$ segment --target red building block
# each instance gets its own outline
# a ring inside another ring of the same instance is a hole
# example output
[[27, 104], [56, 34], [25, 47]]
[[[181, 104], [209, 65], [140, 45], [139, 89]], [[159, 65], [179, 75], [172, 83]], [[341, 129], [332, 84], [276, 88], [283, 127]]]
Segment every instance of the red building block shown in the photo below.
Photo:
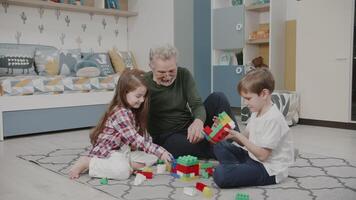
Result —
[[179, 164], [176, 165], [176, 170], [181, 172], [185, 174], [187, 174], [194, 173], [196, 177], [197, 176], [199, 175], [199, 165], [187, 166]]
[[211, 177], [213, 174], [213, 168], [207, 168], [206, 171]]
[[139, 173], [145, 176], [147, 180], [148, 179], [152, 179], [153, 177], [153, 173], [151, 172], [147, 172], [140, 171], [136, 172]]
[[197, 182], [196, 185], [196, 189], [202, 192], [204, 188], [204, 187], [208, 186], [200, 182]]
[[206, 126], [203, 130], [207, 135], [211, 135], [209, 134], [213, 131], [212, 130], [209, 126]]

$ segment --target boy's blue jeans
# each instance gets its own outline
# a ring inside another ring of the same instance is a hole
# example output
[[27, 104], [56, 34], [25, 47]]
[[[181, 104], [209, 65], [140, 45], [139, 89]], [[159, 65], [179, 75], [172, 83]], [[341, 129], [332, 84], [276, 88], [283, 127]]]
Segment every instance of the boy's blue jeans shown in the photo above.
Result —
[[256, 161], [250, 158], [247, 151], [227, 141], [223, 141], [214, 145], [214, 152], [217, 159], [220, 163], [215, 169], [213, 176], [215, 183], [221, 188], [229, 188], [245, 186], [249, 186], [266, 185], [275, 184], [275, 176], [269, 176], [265, 168], [262, 163]]

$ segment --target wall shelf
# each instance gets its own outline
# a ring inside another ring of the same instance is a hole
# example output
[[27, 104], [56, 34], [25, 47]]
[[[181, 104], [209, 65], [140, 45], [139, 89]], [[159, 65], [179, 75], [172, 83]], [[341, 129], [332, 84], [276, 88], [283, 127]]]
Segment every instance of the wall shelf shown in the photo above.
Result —
[[268, 4], [257, 4], [251, 5], [246, 7], [246, 10], [250, 11], [259, 12], [265, 12], [269, 11], [270, 7], [270, 4], [266, 3]]
[[57, 3], [49, 1], [31, 0], [0, 0], [0, 3], [4, 5], [4, 4], [20, 6], [39, 8], [52, 9], [57, 9], [67, 11], [86, 13], [92, 14], [113, 16], [128, 17], [137, 16], [138, 14], [137, 12], [125, 11], [118, 10], [112, 9], [104, 9], [85, 6], [74, 5], [61, 3]]
[[256, 40], [249, 40], [245, 43], [250, 44], [268, 44], [269, 43], [269, 39], [258, 39]]

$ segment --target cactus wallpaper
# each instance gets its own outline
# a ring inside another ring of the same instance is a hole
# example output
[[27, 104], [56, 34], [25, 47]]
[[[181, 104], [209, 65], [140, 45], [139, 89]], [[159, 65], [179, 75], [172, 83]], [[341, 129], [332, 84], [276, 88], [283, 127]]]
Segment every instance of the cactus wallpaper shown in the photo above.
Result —
[[70, 49], [79, 48], [83, 51], [96, 51], [94, 52], [106, 51], [111, 48], [115, 47], [119, 49], [127, 49], [127, 18], [114, 16], [100, 15], [84, 13], [65, 11], [58, 9], [35, 8], [9, 5], [3, 3], [0, 7], [0, 43], [35, 44], [47, 45], [54, 46], [61, 49]]

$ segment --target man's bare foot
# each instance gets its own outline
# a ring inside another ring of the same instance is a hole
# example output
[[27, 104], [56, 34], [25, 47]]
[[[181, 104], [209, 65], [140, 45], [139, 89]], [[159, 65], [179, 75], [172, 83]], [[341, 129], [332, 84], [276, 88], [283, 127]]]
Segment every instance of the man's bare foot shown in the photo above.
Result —
[[82, 156], [84, 157], [80, 157], [78, 161], [73, 165], [68, 174], [70, 179], [76, 179], [80, 177], [80, 174], [89, 168], [89, 165], [91, 158], [86, 156]]
[[145, 165], [144, 163], [132, 162], [131, 161], [131, 166], [134, 170], [138, 170], [146, 166]]

